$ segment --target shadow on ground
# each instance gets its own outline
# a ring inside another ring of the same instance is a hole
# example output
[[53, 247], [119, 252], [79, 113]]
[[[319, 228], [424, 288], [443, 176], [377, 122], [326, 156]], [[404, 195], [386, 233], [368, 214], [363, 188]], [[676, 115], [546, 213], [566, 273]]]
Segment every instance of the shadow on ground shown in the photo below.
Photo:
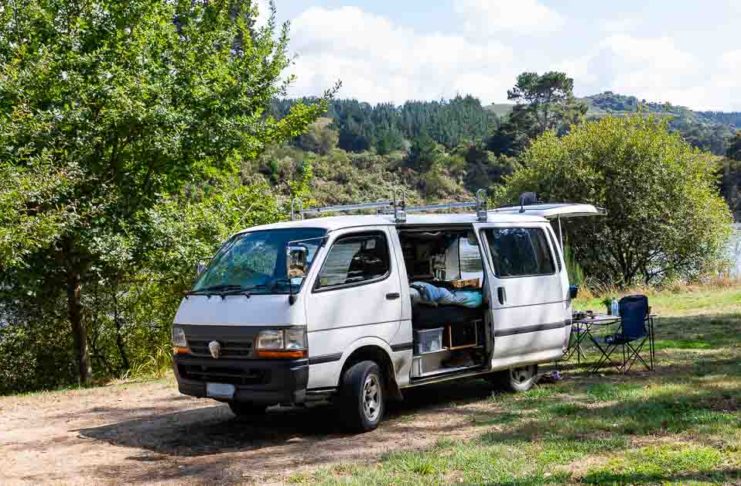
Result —
[[[256, 450], [302, 440], [317, 442], [326, 439], [346, 436], [338, 424], [336, 408], [326, 405], [319, 405], [308, 408], [271, 408], [265, 416], [253, 420], [236, 418], [226, 405], [216, 404], [210, 407], [156, 414], [143, 418], [124, 420], [104, 426], [80, 429], [80, 436], [105, 441], [115, 445], [139, 448], [166, 455], [190, 457], [239, 451]], [[419, 426], [411, 426], [406, 419], [413, 413], [448, 406], [452, 403], [463, 404], [486, 399], [492, 392], [490, 384], [480, 380], [473, 380], [458, 384], [435, 385], [406, 392], [404, 402], [389, 404], [386, 420], [382, 426], [386, 431], [402, 433], [408, 428], [418, 430]], [[436, 433], [444, 432], [444, 427], [433, 425]], [[129, 411], [138, 416], [138, 409], [134, 408]]]

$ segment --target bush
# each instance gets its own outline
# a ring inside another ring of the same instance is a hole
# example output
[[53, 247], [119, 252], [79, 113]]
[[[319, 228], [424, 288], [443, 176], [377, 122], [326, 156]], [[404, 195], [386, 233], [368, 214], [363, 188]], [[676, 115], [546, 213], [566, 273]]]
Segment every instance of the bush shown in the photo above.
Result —
[[533, 142], [520, 159], [524, 167], [508, 178], [507, 197], [514, 201], [521, 192], [536, 191], [544, 201], [575, 201], [595, 204], [607, 210], [607, 217], [582, 218], [564, 225], [569, 243], [586, 274], [602, 282], [628, 286], [639, 280], [646, 284], [658, 282], [670, 277], [693, 278], [719, 266], [730, 231], [731, 216], [727, 205], [717, 193], [717, 157], [693, 148], [678, 135], [668, 132], [666, 124], [654, 118], [637, 115], [629, 117], [609, 117], [575, 126], [569, 134], [561, 138], [549, 131]]

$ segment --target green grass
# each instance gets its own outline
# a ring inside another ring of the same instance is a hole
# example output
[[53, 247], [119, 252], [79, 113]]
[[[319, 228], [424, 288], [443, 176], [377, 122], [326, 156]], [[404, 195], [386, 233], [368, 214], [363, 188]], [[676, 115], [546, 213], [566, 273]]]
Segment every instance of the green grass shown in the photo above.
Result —
[[429, 484], [500, 484], [523, 485], [562, 484], [741, 484], [741, 416], [737, 407], [741, 394], [741, 355], [738, 344], [741, 333], [741, 287], [670, 294], [666, 292], [650, 295], [651, 304], [661, 316], [656, 325], [658, 369], [652, 374], [637, 370], [625, 376], [609, 372], [593, 376], [575, 367], [564, 366], [564, 380], [553, 384], [542, 384], [523, 394], [495, 394], [475, 407], [456, 406], [458, 413], [467, 414], [475, 433], [465, 440], [443, 439], [427, 450], [405, 450], [389, 453], [372, 465], [342, 464], [290, 479], [294, 482], [308, 484], [396, 485]]
[[[741, 312], [741, 286], [737, 286], [714, 288], [713, 287], [690, 289], [681, 292], [663, 291], [657, 291], [641, 292], [648, 294], [653, 312], [662, 315], [669, 315], [676, 316], [700, 313], [704, 314], [736, 312]], [[606, 310], [603, 302], [604, 296], [592, 298], [577, 298], [574, 302], [574, 308], [580, 310], [592, 310], [603, 314]], [[618, 298], [622, 295], [615, 292], [609, 296]], [[622, 294], [634, 293], [626, 292]]]

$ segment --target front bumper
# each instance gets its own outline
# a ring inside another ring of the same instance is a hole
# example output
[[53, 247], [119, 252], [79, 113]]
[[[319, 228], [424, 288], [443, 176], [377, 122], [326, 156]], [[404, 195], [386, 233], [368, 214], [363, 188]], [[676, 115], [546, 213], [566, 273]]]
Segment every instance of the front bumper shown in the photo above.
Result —
[[196, 397], [206, 397], [206, 382], [235, 384], [235, 401], [264, 405], [287, 404], [297, 404], [305, 401], [308, 378], [308, 360], [215, 359], [176, 354], [173, 358], [173, 365], [178, 384], [179, 391], [184, 394]]

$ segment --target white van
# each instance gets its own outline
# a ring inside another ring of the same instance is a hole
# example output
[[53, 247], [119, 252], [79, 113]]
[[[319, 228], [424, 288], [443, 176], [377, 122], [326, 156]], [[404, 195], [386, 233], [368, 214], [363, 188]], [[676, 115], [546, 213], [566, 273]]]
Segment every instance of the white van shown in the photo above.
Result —
[[[561, 359], [567, 347], [571, 325], [571, 302], [575, 289], [570, 288], [560, 245], [549, 219], [566, 217], [601, 214], [597, 207], [579, 204], [537, 204], [487, 210], [479, 200], [476, 211], [466, 214], [412, 214], [449, 207], [473, 206], [467, 203], [404, 209], [402, 203], [385, 202], [301, 211], [301, 219], [250, 228], [229, 238], [199, 275], [192, 291], [182, 300], [173, 325], [174, 368], [181, 393], [227, 402], [236, 415], [255, 415], [276, 404], [299, 404], [330, 400], [338, 404], [340, 418], [349, 429], [361, 431], [374, 429], [382, 418], [387, 399], [400, 399], [405, 388], [470, 377], [491, 378], [514, 390], [526, 390], [536, 381], [538, 364]], [[331, 216], [304, 219], [304, 214], [392, 207], [393, 214]]]

